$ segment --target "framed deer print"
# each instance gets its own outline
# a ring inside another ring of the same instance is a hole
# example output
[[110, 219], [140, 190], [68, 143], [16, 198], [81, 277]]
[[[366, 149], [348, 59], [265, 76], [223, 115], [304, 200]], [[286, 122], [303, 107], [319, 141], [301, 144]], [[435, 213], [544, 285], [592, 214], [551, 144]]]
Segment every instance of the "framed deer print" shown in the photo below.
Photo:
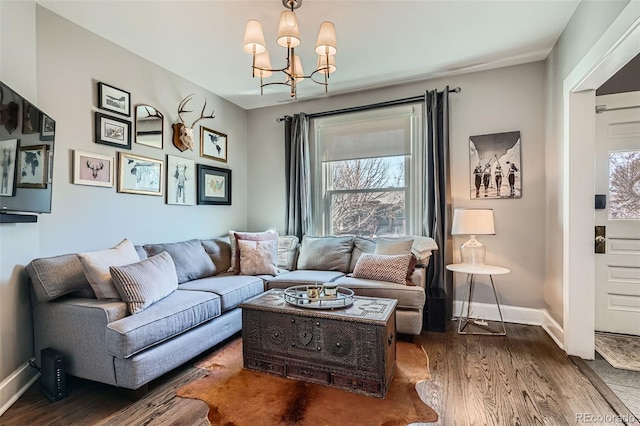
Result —
[[129, 117], [131, 114], [131, 97], [130, 93], [106, 84], [102, 82], [98, 83], [99, 99], [99, 108], [106, 110]]
[[227, 135], [217, 131], [201, 126], [200, 139], [200, 156], [203, 157], [227, 163]]
[[131, 122], [108, 116], [97, 112], [95, 114], [95, 143], [113, 146], [125, 149], [131, 149]]
[[123, 152], [118, 152], [118, 185], [117, 192], [147, 195], [163, 196], [163, 171], [164, 161]]
[[197, 165], [198, 175], [198, 204], [221, 205], [231, 205], [231, 170], [199, 164]]
[[172, 155], [167, 155], [167, 182], [166, 203], [176, 205], [195, 205], [196, 186], [195, 175], [195, 162], [193, 160]]
[[78, 150], [74, 150], [74, 163], [73, 184], [106, 187], [114, 187], [114, 157], [110, 156], [82, 151]]

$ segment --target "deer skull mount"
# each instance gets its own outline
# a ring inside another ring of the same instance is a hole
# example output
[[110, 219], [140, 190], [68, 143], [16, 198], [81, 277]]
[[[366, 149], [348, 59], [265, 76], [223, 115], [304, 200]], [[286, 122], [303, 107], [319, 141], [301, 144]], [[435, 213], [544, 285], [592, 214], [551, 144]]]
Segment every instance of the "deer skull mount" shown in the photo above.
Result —
[[182, 152], [188, 149], [193, 151], [194, 149], [193, 132], [195, 124], [202, 119], [215, 118], [214, 110], [210, 115], [205, 115], [206, 103], [207, 105], [206, 98], [199, 118], [197, 118], [189, 127], [185, 122], [182, 114], [185, 113], [193, 112], [193, 110], [186, 110], [185, 107], [187, 103], [191, 100], [194, 95], [192, 94], [183, 99], [180, 103], [178, 109], [178, 114], [181, 122], [173, 125], [174, 134], [173, 143], [176, 148]]

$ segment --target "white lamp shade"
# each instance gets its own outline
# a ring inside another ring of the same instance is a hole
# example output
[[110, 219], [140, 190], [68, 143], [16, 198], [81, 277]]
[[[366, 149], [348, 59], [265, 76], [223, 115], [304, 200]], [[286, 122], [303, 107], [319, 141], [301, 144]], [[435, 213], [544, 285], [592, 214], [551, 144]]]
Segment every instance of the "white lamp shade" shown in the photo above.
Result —
[[300, 38], [299, 29], [296, 16], [293, 11], [283, 11], [280, 16], [280, 18], [276, 43], [283, 47], [289, 47], [294, 48], [300, 45]]
[[455, 209], [454, 212], [451, 235], [495, 235], [495, 230], [493, 213], [493, 209]]
[[[335, 56], [318, 55], [317, 68], [321, 73], [328, 74], [332, 73], [336, 71], [336, 65]], [[329, 62], [327, 66], [327, 57]]]
[[299, 56], [298, 55], [294, 55], [292, 62], [288, 69], [289, 74], [298, 82], [303, 80], [304, 78], [304, 73], [301, 61]]
[[253, 73], [254, 77], [259, 77], [266, 78], [272, 75], [270, 59], [268, 51], [265, 50], [263, 53], [256, 55], [255, 60], [255, 65], [254, 63], [255, 68]]
[[258, 54], [262, 53], [266, 51], [264, 36], [261, 23], [256, 20], [249, 20], [246, 25], [243, 46], [244, 51], [250, 54]]
[[315, 48], [315, 52], [319, 55], [327, 55], [332, 56], [337, 53], [337, 46], [335, 26], [331, 21], [326, 21], [321, 24]]

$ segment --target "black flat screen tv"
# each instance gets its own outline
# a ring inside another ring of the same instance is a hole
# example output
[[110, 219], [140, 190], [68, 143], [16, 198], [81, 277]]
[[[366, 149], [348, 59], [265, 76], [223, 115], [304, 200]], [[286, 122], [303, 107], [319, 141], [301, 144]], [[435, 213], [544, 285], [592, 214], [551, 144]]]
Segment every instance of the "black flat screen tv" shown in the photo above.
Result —
[[10, 216], [29, 214], [50, 213], [51, 209], [54, 143], [55, 137], [55, 120], [13, 90], [0, 80], [0, 222], [13, 222], [17, 220], [5, 220]]

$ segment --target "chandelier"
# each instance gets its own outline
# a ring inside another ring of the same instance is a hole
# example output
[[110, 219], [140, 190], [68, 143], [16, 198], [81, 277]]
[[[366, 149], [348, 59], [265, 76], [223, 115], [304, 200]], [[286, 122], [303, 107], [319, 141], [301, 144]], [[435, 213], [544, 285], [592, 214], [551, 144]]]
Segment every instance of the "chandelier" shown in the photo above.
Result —
[[[316, 69], [310, 75], [305, 75], [300, 58], [295, 52], [295, 48], [299, 46], [301, 42], [298, 24], [294, 10], [301, 6], [302, 0], [281, 0], [286, 10], [281, 13], [279, 23], [276, 43], [287, 49], [286, 66], [280, 69], [272, 69], [269, 54], [266, 48], [262, 25], [258, 20], [249, 20], [246, 26], [243, 45], [244, 51], [252, 55], [252, 77], [260, 77], [260, 90], [262, 95], [264, 86], [275, 85], [285, 85], [290, 87], [290, 96], [297, 100], [297, 84], [306, 78], [325, 87], [325, 94], [328, 90], [328, 79], [330, 74], [336, 71], [335, 55], [337, 51], [336, 42], [335, 26], [332, 22], [326, 21], [321, 24], [315, 47], [315, 51], [318, 56]], [[283, 73], [284, 82], [264, 82], [264, 78], [270, 77], [275, 72]]]

